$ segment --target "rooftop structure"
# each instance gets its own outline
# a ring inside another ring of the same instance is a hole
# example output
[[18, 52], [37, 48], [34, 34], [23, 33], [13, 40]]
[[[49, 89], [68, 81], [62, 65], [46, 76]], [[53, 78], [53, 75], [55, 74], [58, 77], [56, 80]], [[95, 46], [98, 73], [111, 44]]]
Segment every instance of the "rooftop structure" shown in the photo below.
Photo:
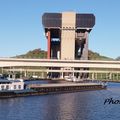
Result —
[[10, 80], [4, 79], [0, 79], [0, 91], [11, 90], [23, 90], [24, 88], [24, 82], [19, 80]]

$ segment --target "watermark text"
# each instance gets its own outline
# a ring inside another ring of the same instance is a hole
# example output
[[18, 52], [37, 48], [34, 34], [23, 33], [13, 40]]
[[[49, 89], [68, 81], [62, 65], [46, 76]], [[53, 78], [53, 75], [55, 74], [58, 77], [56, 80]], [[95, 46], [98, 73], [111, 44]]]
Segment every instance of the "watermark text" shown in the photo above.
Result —
[[120, 104], [120, 100], [111, 98], [107, 98], [106, 100], [105, 98], [104, 105], [106, 105], [109, 104], [107, 105], [114, 104]]

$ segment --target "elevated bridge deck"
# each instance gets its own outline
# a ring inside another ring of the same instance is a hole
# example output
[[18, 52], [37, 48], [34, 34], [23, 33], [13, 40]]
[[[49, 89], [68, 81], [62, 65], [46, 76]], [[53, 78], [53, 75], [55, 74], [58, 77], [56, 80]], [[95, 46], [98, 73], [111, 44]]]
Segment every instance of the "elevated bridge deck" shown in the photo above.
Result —
[[[60, 73], [60, 76], [62, 79], [65, 73], [69, 73], [74, 75], [74, 73], [80, 74], [87, 73], [91, 74], [90, 77], [92, 79], [102, 79], [100, 78], [107, 79], [120, 79], [120, 61], [109, 61], [91, 60], [65, 60], [47, 59], [29, 59], [11, 58], [0, 58], [0, 67], [6, 69], [6, 71], [12, 71], [14, 73], [16, 71], [24, 72], [24, 73], [26, 77], [27, 72], [41, 72], [41, 76], [43, 79], [44, 74], [53, 73]], [[44, 69], [37, 69], [39, 68], [34, 69], [24, 68], [25, 67], [40, 67]]]
[[40, 59], [26, 59], [10, 58], [0, 58], [0, 67], [20, 66], [33, 66], [48, 67], [67, 67], [80, 68], [78, 67], [83, 68], [119, 68], [120, 70], [120, 61], [108, 61], [92, 60], [56, 60]]

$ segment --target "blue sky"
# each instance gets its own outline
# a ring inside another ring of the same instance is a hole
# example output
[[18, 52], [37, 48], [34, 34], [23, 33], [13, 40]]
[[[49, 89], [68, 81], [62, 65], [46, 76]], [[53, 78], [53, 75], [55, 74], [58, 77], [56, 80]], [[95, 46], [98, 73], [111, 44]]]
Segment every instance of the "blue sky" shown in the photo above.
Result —
[[25, 53], [30, 50], [37, 48], [41, 48], [45, 50], [47, 45], [42, 24], [42, 14], [45, 12], [57, 12], [70, 11], [74, 11], [78, 13], [92, 13], [95, 15], [96, 19], [96, 24], [91, 32], [89, 36], [89, 49], [90, 49], [103, 55], [114, 58], [120, 56], [120, 29], [119, 31], [120, 25], [120, 0], [58, 0], [6, 0], [0, 0], [0, 57], [8, 57], [17, 55]]

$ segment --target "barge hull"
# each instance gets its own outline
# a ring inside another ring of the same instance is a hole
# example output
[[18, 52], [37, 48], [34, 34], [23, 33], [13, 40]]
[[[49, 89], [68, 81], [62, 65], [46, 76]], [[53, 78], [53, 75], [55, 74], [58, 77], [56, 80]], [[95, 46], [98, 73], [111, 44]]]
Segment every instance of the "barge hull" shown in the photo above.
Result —
[[65, 85], [59, 84], [51, 84], [47, 85], [49, 84], [45, 85], [47, 84], [44, 84], [40, 85], [31, 85], [30, 84], [29, 89], [18, 91], [4, 91], [0, 92], [0, 98], [6, 98], [15, 97], [30, 96], [42, 95], [51, 94], [64, 93], [79, 92], [84, 91], [99, 90], [106, 89], [106, 86], [105, 86], [98, 84], [79, 84], [81, 85], [75, 84], [63, 84]]

